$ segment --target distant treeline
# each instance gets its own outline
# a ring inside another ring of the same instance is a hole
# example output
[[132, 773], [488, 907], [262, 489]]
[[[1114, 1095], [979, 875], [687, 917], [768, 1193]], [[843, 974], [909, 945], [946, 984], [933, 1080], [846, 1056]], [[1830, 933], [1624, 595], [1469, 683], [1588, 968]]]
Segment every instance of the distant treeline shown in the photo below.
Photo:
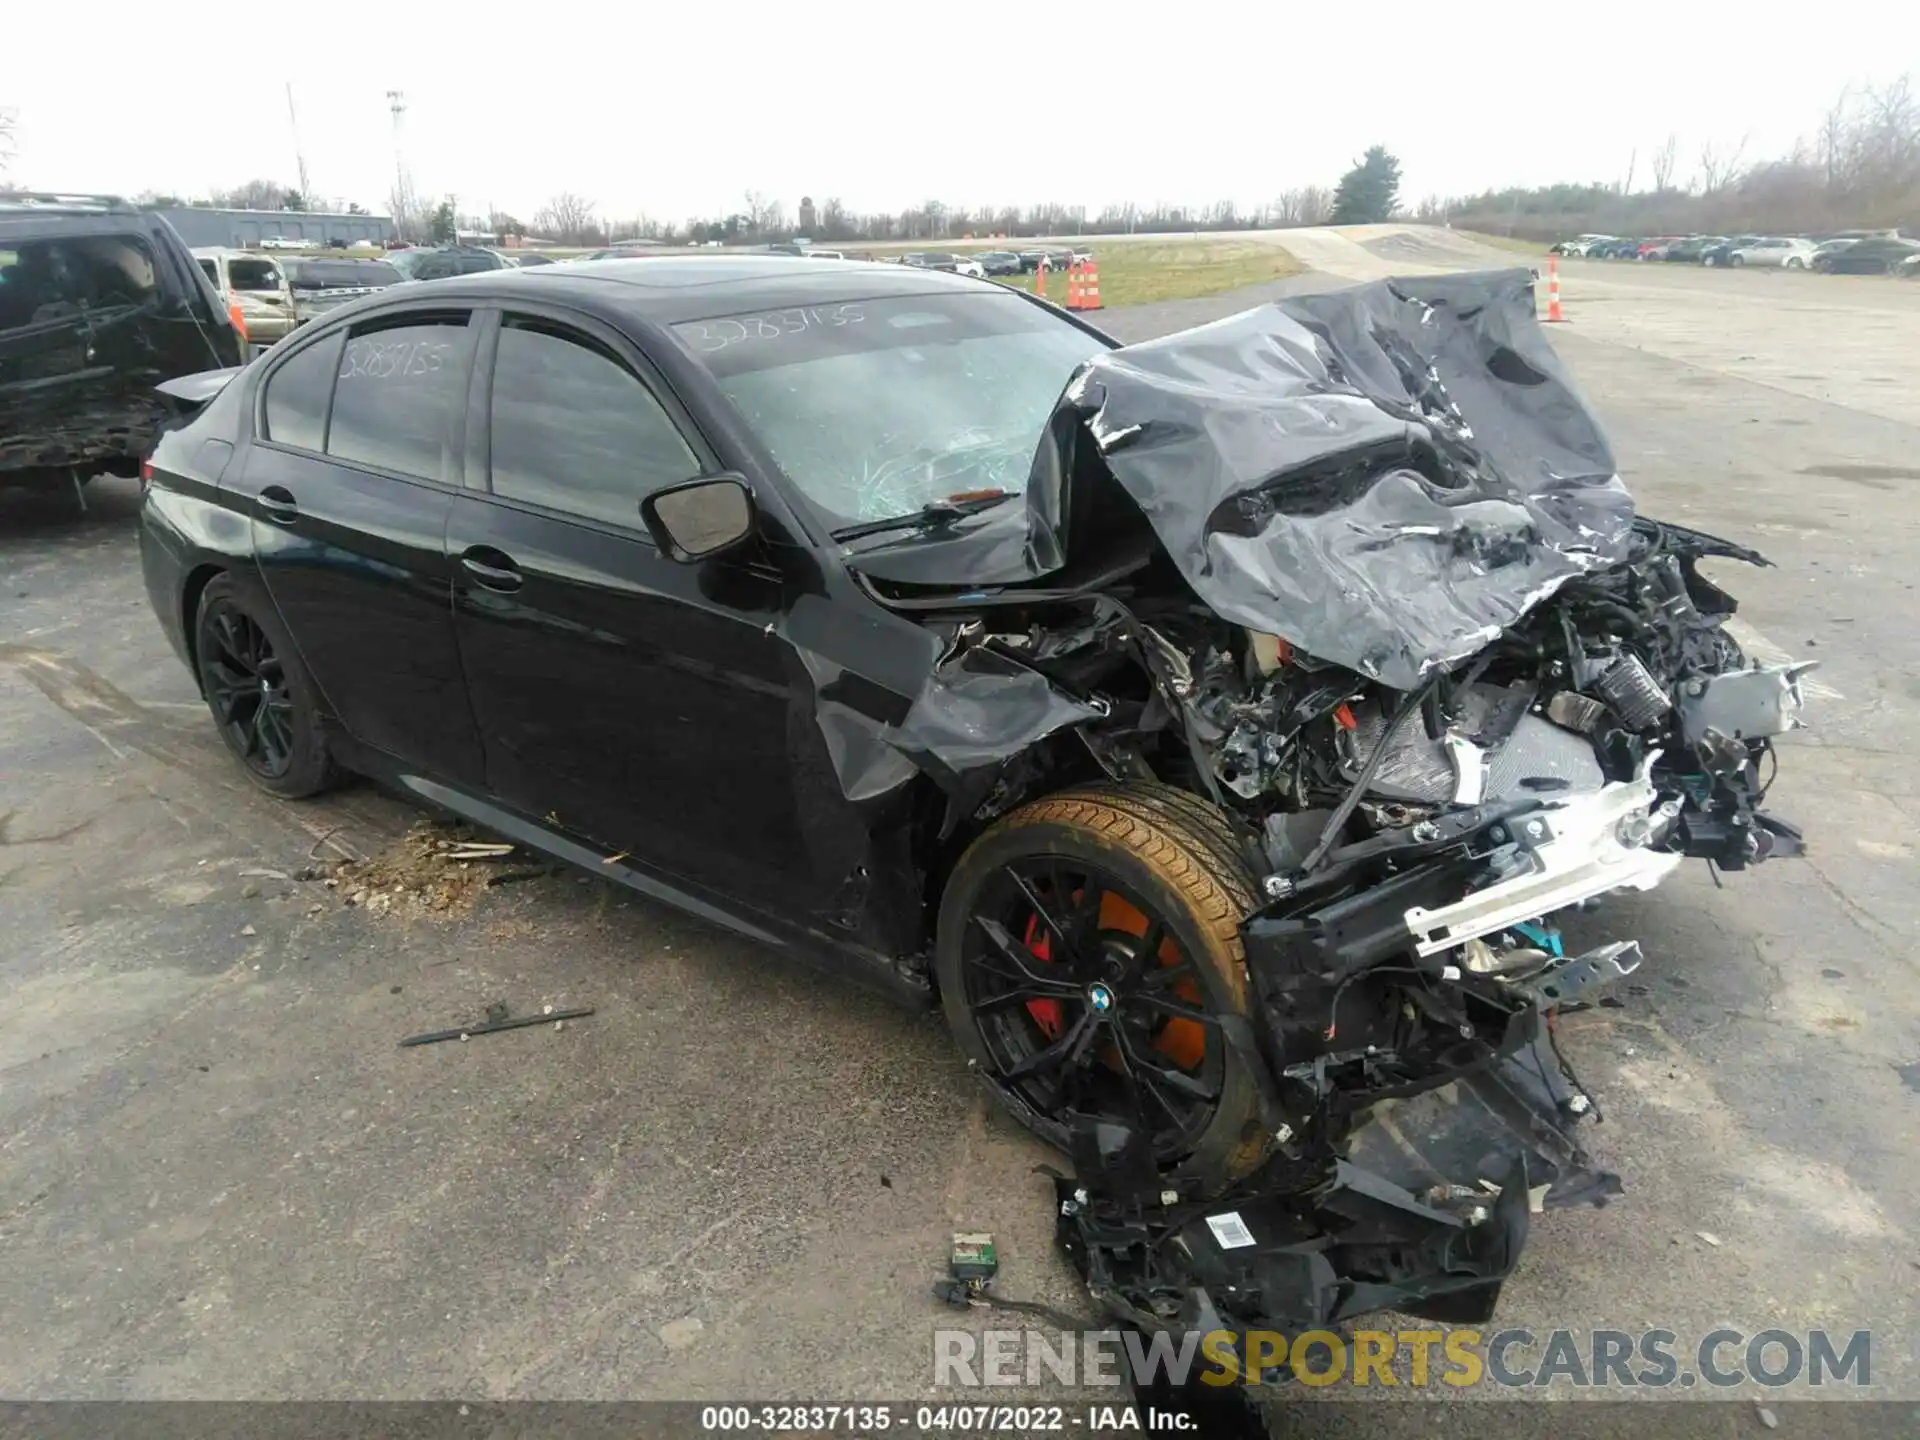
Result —
[[1704, 147], [1683, 178], [1680, 141], [1673, 135], [1652, 155], [1635, 156], [1621, 182], [1490, 191], [1477, 196], [1421, 201], [1412, 218], [1495, 234], [1549, 241], [1582, 233], [1633, 235], [1769, 233], [1812, 234], [1847, 229], [1893, 229], [1920, 235], [1920, 103], [1909, 75], [1883, 87], [1844, 92], [1822, 119], [1819, 129], [1783, 158], [1749, 162], [1742, 147]]

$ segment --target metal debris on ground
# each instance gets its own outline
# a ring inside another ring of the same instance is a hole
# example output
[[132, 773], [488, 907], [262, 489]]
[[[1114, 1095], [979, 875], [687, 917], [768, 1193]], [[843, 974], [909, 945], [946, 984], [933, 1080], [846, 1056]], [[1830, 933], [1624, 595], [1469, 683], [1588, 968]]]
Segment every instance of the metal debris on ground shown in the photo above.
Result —
[[467, 1041], [470, 1037], [553, 1023], [556, 1029], [566, 1020], [588, 1017], [595, 1013], [594, 1007], [581, 1007], [557, 1011], [549, 1009], [540, 1014], [512, 1018], [506, 1005], [495, 1001], [486, 1008], [484, 1020], [478, 1024], [418, 1034], [404, 1038], [398, 1043], [404, 1048], [451, 1041]]

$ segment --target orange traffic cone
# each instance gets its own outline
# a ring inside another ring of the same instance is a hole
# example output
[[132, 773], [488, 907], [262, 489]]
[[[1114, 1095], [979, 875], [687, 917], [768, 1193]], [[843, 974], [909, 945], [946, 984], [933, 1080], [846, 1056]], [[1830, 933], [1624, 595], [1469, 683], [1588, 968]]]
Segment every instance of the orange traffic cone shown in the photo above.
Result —
[[1103, 308], [1100, 295], [1097, 265], [1091, 258], [1077, 263], [1080, 279], [1077, 305], [1070, 297], [1069, 308], [1084, 310], [1097, 310]]
[[1550, 254], [1548, 258], [1548, 312], [1545, 320], [1550, 323], [1560, 323], [1564, 322], [1561, 304], [1557, 263], [1557, 255]]
[[1035, 271], [1034, 293], [1043, 299], [1047, 297], [1048, 262], [1043, 254], [1037, 263]]
[[1070, 260], [1067, 270], [1067, 288], [1065, 308], [1078, 311], [1081, 307], [1081, 268], [1079, 262]]

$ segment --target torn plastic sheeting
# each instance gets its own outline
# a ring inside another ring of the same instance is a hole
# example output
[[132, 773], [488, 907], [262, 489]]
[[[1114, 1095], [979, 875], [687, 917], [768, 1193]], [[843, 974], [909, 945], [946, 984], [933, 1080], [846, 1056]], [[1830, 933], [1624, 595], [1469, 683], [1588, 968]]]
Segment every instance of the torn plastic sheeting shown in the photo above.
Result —
[[[1633, 508], [1597, 422], [1572, 389], [1536, 320], [1526, 270], [1379, 282], [1319, 296], [1294, 297], [1196, 329], [1097, 356], [1079, 372], [1064, 398], [1102, 448], [1105, 464], [1142, 510], [1188, 583], [1222, 618], [1285, 637], [1309, 653], [1407, 690], [1431, 670], [1473, 654], [1572, 576], [1622, 560]], [[1072, 469], [1045, 451], [1062, 440], [1055, 424], [1036, 464], [1036, 477]]]
[[1102, 709], [1063, 694], [1045, 676], [989, 649], [972, 649], [938, 666], [902, 722], [882, 736], [945, 788], [954, 788], [968, 773], [1009, 760], [1048, 735], [1103, 715]]
[[942, 662], [931, 672], [923, 689], [897, 723], [886, 723], [837, 698], [842, 669], [809, 651], [801, 654], [815, 685], [815, 716], [844, 795], [855, 802], [873, 799], [924, 772], [948, 792], [959, 788], [969, 775], [1011, 759], [1045, 736], [1101, 715], [1100, 709], [1062, 694], [1044, 675], [994, 651], [976, 648]]

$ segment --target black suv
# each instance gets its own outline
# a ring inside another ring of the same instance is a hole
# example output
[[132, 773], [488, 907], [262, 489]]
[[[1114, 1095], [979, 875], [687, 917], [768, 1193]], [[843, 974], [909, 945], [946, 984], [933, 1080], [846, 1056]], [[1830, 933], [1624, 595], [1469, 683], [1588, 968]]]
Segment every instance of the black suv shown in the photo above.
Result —
[[82, 484], [100, 472], [133, 475], [175, 411], [155, 386], [178, 376], [240, 365], [242, 344], [213, 290], [181, 239], [164, 218], [113, 197], [18, 193], [0, 198], [0, 485], [71, 484], [79, 498]]
[[386, 259], [407, 281], [424, 281], [512, 268], [500, 255], [485, 247], [449, 246], [416, 248], [388, 253]]

